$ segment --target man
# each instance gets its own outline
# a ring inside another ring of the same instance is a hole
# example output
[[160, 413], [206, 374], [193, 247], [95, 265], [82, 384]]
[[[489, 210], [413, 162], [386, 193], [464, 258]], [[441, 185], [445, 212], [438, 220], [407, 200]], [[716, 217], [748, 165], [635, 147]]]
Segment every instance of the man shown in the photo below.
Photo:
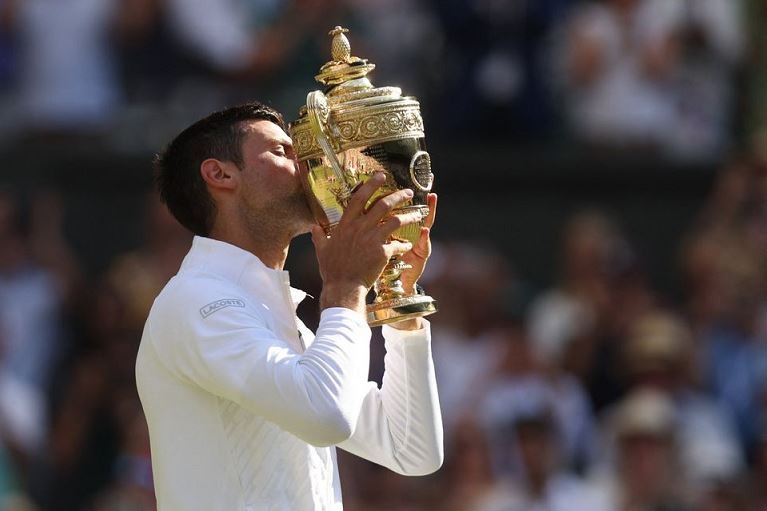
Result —
[[[370, 331], [365, 321], [365, 296], [391, 256], [402, 253], [413, 268], [403, 275], [403, 282], [413, 288], [430, 252], [428, 227], [433, 223], [436, 195], [429, 198], [431, 212], [417, 244], [385, 241], [397, 227], [419, 221], [415, 216], [391, 214], [393, 208], [413, 195], [409, 190], [393, 192], [366, 209], [366, 203], [385, 180], [378, 174], [359, 187], [330, 239], [315, 225], [301, 189], [293, 149], [279, 113], [256, 102], [213, 114], [183, 131], [157, 160], [159, 192], [176, 218], [197, 235], [180, 269], [157, 298], [146, 322], [136, 367], [138, 388], [149, 426], [158, 510], [169, 511], [342, 509], [334, 445], [403, 474], [418, 475], [437, 471], [443, 460], [442, 429], [427, 322], [420, 317], [383, 328], [387, 351], [382, 389], [367, 381]], [[283, 267], [291, 238], [311, 230], [323, 279], [321, 320], [315, 337], [296, 317], [295, 308], [305, 294], [292, 288]]]

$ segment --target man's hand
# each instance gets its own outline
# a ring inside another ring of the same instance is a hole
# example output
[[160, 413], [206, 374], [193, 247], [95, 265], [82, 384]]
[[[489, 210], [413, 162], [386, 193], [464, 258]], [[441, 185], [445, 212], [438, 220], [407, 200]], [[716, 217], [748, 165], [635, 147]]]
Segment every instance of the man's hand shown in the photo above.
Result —
[[[402, 256], [402, 260], [412, 267], [402, 272], [400, 279], [404, 289], [409, 293], [416, 293], [415, 284], [423, 273], [427, 262], [431, 254], [431, 249], [430, 232], [435, 220], [438, 197], [434, 192], [427, 195], [427, 204], [429, 208], [429, 213], [422, 226], [419, 239], [410, 251], [406, 253]], [[420, 318], [416, 318], [392, 324], [391, 326], [398, 329], [410, 330], [422, 328], [422, 322]]]
[[402, 261], [413, 267], [402, 272], [400, 279], [406, 292], [415, 292], [415, 284], [423, 273], [426, 264], [431, 252], [430, 231], [434, 223], [436, 213], [437, 201], [437, 195], [433, 193], [427, 194], [427, 204], [429, 208], [429, 213], [422, 226], [419, 239], [410, 251], [406, 253], [402, 256]]
[[365, 206], [373, 195], [385, 182], [385, 175], [378, 173], [365, 182], [353, 193], [349, 203], [339, 223], [334, 229], [332, 237], [328, 238], [320, 226], [312, 228], [312, 238], [316, 251], [323, 284], [320, 305], [322, 309], [340, 306], [365, 314], [365, 296], [377, 279], [392, 256], [405, 254], [413, 248], [410, 243], [388, 240], [395, 230], [405, 225], [416, 223], [420, 220], [418, 213], [391, 215], [393, 209], [414, 196], [411, 190], [400, 190], [380, 198], [366, 213]]

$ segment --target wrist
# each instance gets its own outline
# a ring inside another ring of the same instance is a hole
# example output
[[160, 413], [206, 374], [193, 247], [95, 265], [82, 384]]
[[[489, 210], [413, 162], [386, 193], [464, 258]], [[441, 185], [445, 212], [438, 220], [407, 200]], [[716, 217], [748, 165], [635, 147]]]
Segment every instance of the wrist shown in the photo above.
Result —
[[336, 283], [326, 283], [323, 287], [320, 299], [320, 306], [321, 310], [333, 307], [343, 307], [365, 314], [365, 300], [368, 290], [364, 285], [352, 283], [338, 282]]
[[[390, 324], [394, 328], [400, 330], [421, 330], [424, 326], [422, 318], [417, 317]], [[422, 286], [416, 282], [407, 290], [414, 296], [425, 296], [426, 292]]]

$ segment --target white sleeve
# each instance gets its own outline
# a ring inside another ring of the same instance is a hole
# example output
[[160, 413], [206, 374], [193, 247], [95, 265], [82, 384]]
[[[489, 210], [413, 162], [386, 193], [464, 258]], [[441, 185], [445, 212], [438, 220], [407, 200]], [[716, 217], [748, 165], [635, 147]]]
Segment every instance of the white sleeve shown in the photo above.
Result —
[[385, 370], [381, 390], [371, 381], [363, 403], [353, 436], [337, 446], [342, 449], [386, 467], [402, 475], [425, 475], [436, 471], [441, 465], [444, 457], [442, 422], [431, 350], [430, 326], [427, 321], [424, 330], [406, 331], [384, 326], [383, 333], [386, 343]]
[[166, 368], [179, 378], [212, 394], [239, 404], [311, 444], [318, 446], [333, 445], [349, 437], [353, 432], [365, 394], [369, 361], [370, 329], [359, 314], [345, 308], [331, 308], [323, 311], [315, 342], [301, 355], [284, 342], [277, 338], [262, 319], [245, 307], [228, 307], [202, 318], [192, 306], [193, 312], [184, 314], [178, 307], [163, 311], [162, 322], [150, 316], [151, 337], [155, 348]]

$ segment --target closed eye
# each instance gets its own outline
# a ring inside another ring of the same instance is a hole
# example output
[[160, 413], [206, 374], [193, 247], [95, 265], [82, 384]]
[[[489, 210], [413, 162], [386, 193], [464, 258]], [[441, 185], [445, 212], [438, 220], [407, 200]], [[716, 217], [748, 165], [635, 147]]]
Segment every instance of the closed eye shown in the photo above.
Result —
[[292, 157], [294, 153], [293, 145], [288, 141], [283, 142], [279, 142], [275, 144], [273, 151], [277, 154], [282, 155], [286, 155]]

